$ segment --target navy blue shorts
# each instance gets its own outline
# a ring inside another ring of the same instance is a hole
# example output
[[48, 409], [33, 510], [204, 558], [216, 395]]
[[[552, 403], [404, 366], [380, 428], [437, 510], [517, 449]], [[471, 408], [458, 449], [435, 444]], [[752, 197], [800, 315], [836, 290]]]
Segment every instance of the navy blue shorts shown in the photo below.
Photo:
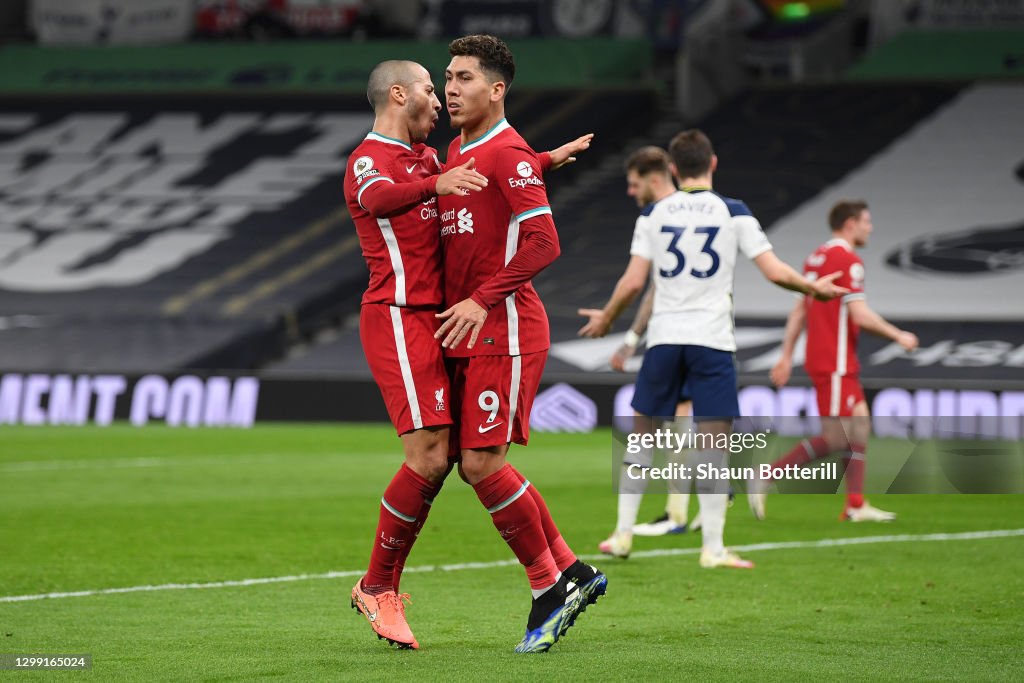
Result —
[[636, 383], [632, 407], [642, 415], [667, 418], [674, 416], [684, 384], [693, 401], [693, 415], [695, 419], [725, 419], [739, 417], [736, 371], [734, 353], [697, 345], [658, 345], [647, 350]]

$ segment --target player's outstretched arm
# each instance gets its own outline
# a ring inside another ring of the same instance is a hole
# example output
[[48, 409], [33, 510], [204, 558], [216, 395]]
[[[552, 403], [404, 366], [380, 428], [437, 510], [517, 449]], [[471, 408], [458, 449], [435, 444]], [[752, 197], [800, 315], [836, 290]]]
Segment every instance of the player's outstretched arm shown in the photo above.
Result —
[[579, 309], [578, 314], [589, 319], [587, 323], [577, 332], [580, 336], [598, 338], [606, 335], [614, 322], [639, 294], [647, 283], [650, 270], [650, 260], [633, 255], [624, 273], [620, 278], [613, 292], [612, 296], [603, 309]]
[[588, 133], [555, 149], [548, 152], [550, 163], [550, 170], [555, 170], [576, 161], [576, 154], [585, 151], [589, 148], [594, 135], [593, 133]]
[[775, 386], [781, 387], [788, 383], [792, 370], [792, 359], [796, 343], [804, 329], [806, 320], [806, 308], [803, 300], [798, 300], [787, 319], [783, 340], [781, 356], [779, 360], [770, 371], [770, 376]]
[[843, 274], [839, 271], [821, 277], [813, 281], [807, 279], [790, 266], [778, 258], [773, 251], [769, 250], [755, 257], [753, 261], [767, 279], [778, 286], [789, 290], [812, 296], [820, 300], [828, 300], [849, 293], [849, 289], [834, 284], [834, 281]]
[[901, 329], [893, 325], [871, 309], [863, 299], [848, 301], [849, 312], [853, 322], [861, 328], [871, 333], [894, 341], [908, 351], [916, 349], [919, 343], [917, 336], [910, 332]]
[[653, 310], [653, 304], [655, 290], [653, 284], [648, 286], [647, 290], [640, 304], [636, 315], [626, 334], [624, 342], [613, 354], [609, 362], [612, 369], [624, 373], [626, 361], [633, 356], [640, 341], [647, 328], [648, 323]]
[[470, 158], [466, 163], [452, 168], [437, 176], [436, 189], [436, 195], [441, 196], [456, 194], [461, 195], [468, 195], [470, 191], [478, 191], [487, 186], [488, 182], [487, 178], [475, 170], [475, 158]]

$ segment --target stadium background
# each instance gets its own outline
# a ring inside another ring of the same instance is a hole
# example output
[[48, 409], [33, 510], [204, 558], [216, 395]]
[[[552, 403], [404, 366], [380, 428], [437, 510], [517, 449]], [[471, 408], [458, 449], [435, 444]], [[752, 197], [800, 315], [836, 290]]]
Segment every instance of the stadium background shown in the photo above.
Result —
[[[783, 259], [795, 264], [826, 237], [824, 213], [841, 196], [863, 196], [871, 203], [877, 231], [864, 254], [872, 307], [922, 338], [913, 358], [874, 338], [862, 337], [863, 378], [876, 416], [1010, 417], [1004, 437], [1019, 439], [1024, 405], [1024, 118], [1024, 1], [834, 0], [795, 2], [740, 0], [464, 1], [454, 0], [12, 0], [0, 6], [0, 455], [7, 480], [59, 442], [71, 461], [140, 452], [117, 444], [164, 443], [167, 454], [226, 453], [232, 440], [259, 454], [262, 422], [384, 422], [387, 417], [360, 350], [356, 322], [366, 273], [340, 191], [345, 159], [373, 122], [363, 94], [369, 69], [383, 58], [410, 58], [427, 65], [440, 87], [448, 36], [491, 31], [510, 40], [519, 70], [508, 100], [508, 118], [537, 149], [548, 149], [585, 132], [596, 132], [594, 147], [548, 181], [564, 255], [535, 281], [551, 318], [553, 348], [534, 416], [534, 430], [594, 433], [552, 442], [571, 455], [575, 449], [606, 451], [605, 426], [625, 410], [630, 376], [611, 372], [606, 361], [622, 336], [579, 341], [576, 307], [602, 304], [625, 264], [636, 208], [626, 195], [621, 162], [643, 143], [665, 145], [674, 132], [696, 124], [708, 132], [722, 161], [715, 189], [747, 200]], [[751, 266], [737, 274], [738, 359], [744, 410], [764, 415], [800, 414], [814, 406], [805, 375], [783, 390], [771, 389], [766, 374], [777, 356], [791, 297], [764, 284]], [[128, 575], [83, 572], [64, 582], [44, 571], [45, 555], [14, 554], [4, 595], [133, 583]], [[391, 449], [396, 443], [369, 446], [361, 426], [325, 435], [310, 425], [309, 450]], [[211, 437], [154, 425], [256, 427], [250, 441], [234, 429]], [[50, 501], [63, 520], [77, 489], [68, 482]], [[3, 532], [9, 549], [21, 539], [12, 513]], [[443, 151], [452, 133], [441, 124], [429, 142]], [[1019, 504], [991, 511], [1019, 525]], [[591, 479], [604, 482], [608, 465], [603, 455]], [[18, 617], [9, 612], [0, 624], [17, 632]], [[226, 578], [213, 570], [188, 580]], [[352, 505], [372, 507], [372, 491]]]

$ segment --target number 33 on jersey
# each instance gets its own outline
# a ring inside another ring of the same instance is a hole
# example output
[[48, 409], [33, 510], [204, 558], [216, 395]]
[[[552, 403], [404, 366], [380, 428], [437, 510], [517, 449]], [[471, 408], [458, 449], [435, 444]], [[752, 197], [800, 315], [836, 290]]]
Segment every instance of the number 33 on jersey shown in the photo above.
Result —
[[735, 266], [738, 252], [752, 259], [772, 248], [759, 223], [742, 201], [726, 198], [710, 189], [697, 188], [677, 192], [647, 207], [637, 219], [630, 254], [651, 260], [655, 281], [654, 313], [648, 326], [649, 346], [664, 344], [693, 344], [728, 351], [736, 351], [732, 320], [732, 295]]

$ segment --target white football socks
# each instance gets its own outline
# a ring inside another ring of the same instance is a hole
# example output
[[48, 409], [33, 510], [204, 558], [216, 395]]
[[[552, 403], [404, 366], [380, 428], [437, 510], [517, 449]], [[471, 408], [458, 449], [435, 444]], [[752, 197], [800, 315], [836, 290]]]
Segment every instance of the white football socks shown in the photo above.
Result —
[[728, 505], [728, 494], [708, 493], [697, 493], [702, 524], [701, 528], [702, 536], [702, 549], [706, 552], [716, 554], [721, 552], [724, 548], [724, 534], [725, 518]]
[[[619, 484], [618, 509], [616, 528], [617, 532], [632, 532], [633, 527], [636, 523], [639, 509], [647, 483], [646, 477], [630, 477], [629, 473], [632, 463], [648, 469], [653, 463], [653, 450], [649, 448], [642, 448], [638, 454], [628, 456], [628, 461], [623, 463]], [[637, 467], [631, 468], [636, 473]]]

